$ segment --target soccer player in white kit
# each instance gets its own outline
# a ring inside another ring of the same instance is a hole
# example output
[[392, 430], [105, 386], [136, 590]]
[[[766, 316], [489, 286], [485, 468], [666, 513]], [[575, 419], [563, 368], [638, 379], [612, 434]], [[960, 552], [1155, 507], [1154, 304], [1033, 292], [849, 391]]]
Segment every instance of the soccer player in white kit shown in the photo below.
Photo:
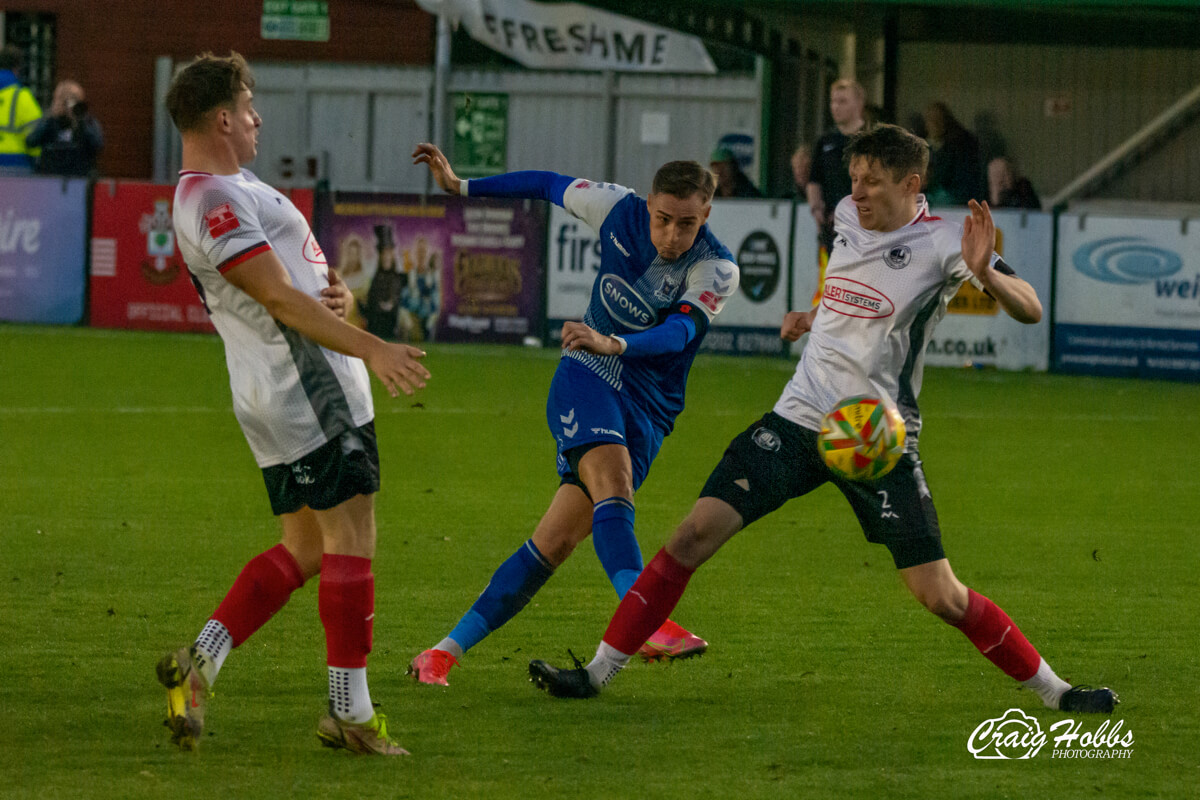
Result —
[[374, 618], [374, 580], [371, 567], [376, 537], [373, 498], [380, 484], [368, 366], [394, 397], [424, 387], [429, 374], [419, 360], [425, 353], [407, 345], [387, 343], [344, 322], [350, 294], [325, 259], [304, 217], [285, 197], [239, 167], [254, 159], [261, 120], [252, 106], [253, 76], [241, 55], [218, 58], [206, 53], [177, 74], [165, 102], [183, 141], [182, 170], [175, 197], [174, 226], [191, 278], [224, 342], [235, 413], [263, 475], [273, 511], [281, 520], [281, 543], [249, 561], [192, 646], [171, 651], [158, 663], [158, 676], [168, 693], [168, 720], [174, 744], [194, 750], [202, 731], [207, 697], [227, 655], [270, 619], [309, 578], [321, 574], [318, 605], [325, 632], [330, 690], [329, 713], [318, 722], [318, 736], [325, 745], [368, 754], [399, 755], [407, 753], [388, 736], [383, 715], [374, 712], [365, 676]]
[[[830, 259], [821, 304], [811, 311], [786, 314], [780, 336], [791, 341], [810, 331], [801, 361], [774, 409], [733, 440], [707, 482], [693, 510], [646, 568], [617, 608], [591, 664], [574, 669], [558, 669], [538, 659], [530, 663], [531, 680], [557, 697], [592, 697], [607, 684], [676, 605], [694, 571], [738, 531], [793, 499], [831, 481], [847, 497], [869, 541], [886, 545], [906, 585], [927, 609], [962, 632], [985, 656], [1008, 675], [1034, 690], [1048, 707], [1065, 711], [1110, 713], [1118, 699], [1111, 689], [1069, 685], [1058, 677], [1002, 609], [955, 578], [943, 551], [937, 518], [917, 450], [921, 422], [917, 405], [925, 347], [958, 287], [968, 279], [993, 296], [1006, 313], [1022, 323], [1038, 323], [1043, 312], [1035, 291], [994, 253], [995, 229], [988, 207], [973, 201], [963, 226], [931, 216], [919, 188], [929, 160], [926, 142], [901, 128], [887, 124], [854, 136], [845, 148], [853, 192], [839, 203], [835, 217], [836, 244]], [[843, 397], [863, 394], [885, 397], [901, 410], [908, 432], [905, 455], [892, 471], [871, 484], [847, 481], [830, 472], [816, 446], [823, 416]]]

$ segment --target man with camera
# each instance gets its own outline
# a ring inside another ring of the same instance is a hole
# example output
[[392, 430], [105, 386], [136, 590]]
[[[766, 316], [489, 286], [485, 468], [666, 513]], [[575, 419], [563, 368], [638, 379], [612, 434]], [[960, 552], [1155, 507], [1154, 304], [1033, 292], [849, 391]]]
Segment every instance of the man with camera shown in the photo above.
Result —
[[93, 174], [97, 157], [103, 146], [103, 135], [98, 121], [89, 114], [82, 87], [74, 80], [63, 80], [56, 86], [50, 110], [37, 124], [26, 139], [28, 148], [42, 148], [34, 169], [39, 173], [59, 175], [86, 176]]

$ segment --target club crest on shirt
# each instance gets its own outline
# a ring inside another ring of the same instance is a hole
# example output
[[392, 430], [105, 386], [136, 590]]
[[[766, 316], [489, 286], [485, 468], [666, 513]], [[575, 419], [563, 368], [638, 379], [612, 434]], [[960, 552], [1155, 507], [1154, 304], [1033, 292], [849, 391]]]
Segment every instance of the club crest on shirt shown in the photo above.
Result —
[[770, 452], [778, 451], [782, 444], [780, 436], [769, 428], [761, 427], [754, 431], [752, 438], [755, 444], [761, 448]]
[[664, 277], [662, 284], [655, 291], [655, 298], [662, 302], [667, 303], [673, 300], [680, 285], [680, 278], [669, 274]]
[[211, 237], [216, 239], [240, 227], [240, 222], [230, 203], [225, 203], [207, 212], [204, 216]]
[[890, 269], [899, 270], [905, 268], [911, 261], [912, 254], [911, 248], [906, 245], [899, 245], [889, 249], [884, 256], [885, 263]]

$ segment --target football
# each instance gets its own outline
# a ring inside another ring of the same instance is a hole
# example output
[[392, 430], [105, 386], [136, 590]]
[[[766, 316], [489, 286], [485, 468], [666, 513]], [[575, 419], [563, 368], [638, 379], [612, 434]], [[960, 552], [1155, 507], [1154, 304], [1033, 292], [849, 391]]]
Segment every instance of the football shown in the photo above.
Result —
[[873, 481], [887, 474], [898, 462], [904, 451], [905, 439], [905, 425], [898, 411], [890, 404], [878, 398], [864, 395], [845, 398], [824, 416], [819, 444], [825, 463], [836, 474], [849, 480], [860, 481]]

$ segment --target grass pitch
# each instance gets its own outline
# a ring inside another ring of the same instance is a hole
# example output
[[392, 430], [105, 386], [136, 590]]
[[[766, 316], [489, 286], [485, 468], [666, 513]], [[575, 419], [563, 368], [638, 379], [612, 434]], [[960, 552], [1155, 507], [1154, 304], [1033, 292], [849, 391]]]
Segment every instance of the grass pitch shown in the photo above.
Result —
[[[706, 657], [672, 666], [632, 664], [596, 701], [554, 701], [527, 683], [530, 657], [567, 663], [566, 647], [589, 659], [616, 599], [586, 542], [519, 617], [469, 654], [445, 691], [417, 686], [403, 676], [409, 659], [449, 631], [505, 557], [528, 536], [557, 486], [543, 404], [557, 355], [543, 350], [431, 346], [431, 387], [413, 401], [376, 395], [384, 487], [378, 501], [377, 617], [369, 679], [395, 734], [415, 755], [403, 760], [361, 759], [319, 747], [314, 725], [325, 704], [324, 648], [313, 583], [230, 658], [217, 683], [201, 752], [186, 755], [169, 747], [154, 664], [164, 650], [192, 639], [246, 560], [278, 540], [259, 473], [232, 415], [221, 344], [216, 338], [0, 325], [0, 632], [0, 795], [7, 797], [731, 797], [1181, 797], [1196, 791], [1200, 696], [1196, 672], [1200, 437], [1196, 385], [936, 369], [926, 371], [922, 449], [952, 565], [965, 582], [999, 602], [1064, 678], [1114, 686], [1124, 699], [1115, 716], [1136, 739], [1129, 759], [1063, 761], [1044, 751], [1031, 761], [979, 761], [965, 747], [975, 726], [1016, 706], [1048, 726], [1066, 716], [1046, 710], [906, 594], [884, 548], [867, 544], [841, 495], [828, 486], [743, 531], [697, 574], [673, 617], [712, 642]], [[688, 509], [729, 439], [773, 405], [794, 365], [790, 361], [701, 356], [693, 369], [687, 407], [638, 496], [638, 534], [649, 559]]]

